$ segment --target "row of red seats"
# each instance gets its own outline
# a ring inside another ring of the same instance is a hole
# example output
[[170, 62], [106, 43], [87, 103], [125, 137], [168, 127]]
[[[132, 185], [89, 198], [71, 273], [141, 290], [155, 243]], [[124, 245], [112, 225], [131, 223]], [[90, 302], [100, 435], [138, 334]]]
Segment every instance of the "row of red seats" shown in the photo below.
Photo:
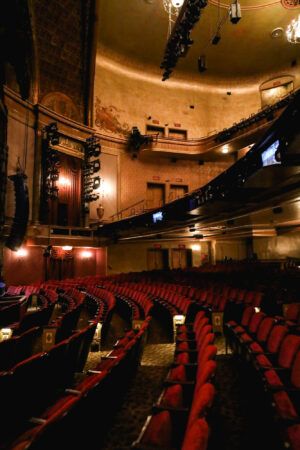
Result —
[[85, 363], [89, 347], [95, 331], [96, 324], [94, 323], [72, 335], [69, 339], [65, 340], [54, 346], [47, 352], [42, 352], [34, 355], [18, 363], [8, 371], [0, 372], [0, 393], [5, 414], [3, 415], [1, 437], [1, 447], [25, 427], [31, 417], [39, 417], [40, 413], [65, 389], [72, 386], [72, 384], [75, 372], [80, 371]]
[[285, 446], [295, 450], [299, 450], [300, 444], [300, 335], [294, 334], [293, 329], [289, 327], [287, 323], [280, 323], [276, 318], [268, 316], [261, 312], [255, 312], [252, 308], [247, 308], [244, 313], [240, 324], [229, 322], [226, 328], [227, 338], [233, 350], [249, 363], [262, 383], [273, 410], [275, 421], [282, 435]]
[[186, 315], [189, 307], [192, 301], [182, 293], [185, 292], [190, 288], [186, 286], [180, 286], [169, 284], [159, 284], [133, 283], [124, 283], [127, 287], [144, 293], [151, 296], [152, 299], [168, 309], [172, 316], [178, 314], [182, 314]]
[[23, 333], [1, 341], [0, 344], [0, 370], [5, 371], [10, 370], [13, 366], [29, 357], [33, 354], [34, 345], [38, 336], [39, 338], [42, 331], [41, 327], [33, 327]]
[[107, 321], [113, 310], [116, 302], [115, 297], [112, 293], [106, 290], [99, 288], [95, 286], [87, 286], [87, 290], [86, 292], [87, 296], [85, 300], [85, 304], [86, 304], [90, 312], [94, 317], [97, 322], [103, 323]]
[[84, 379], [65, 392], [56, 403], [31, 420], [32, 425], [6, 448], [12, 450], [52, 450], [58, 446], [68, 448], [89, 448], [89, 439], [93, 439], [93, 446], [98, 445], [106, 430], [108, 420], [115, 411], [139, 363], [145, 334], [149, 325], [150, 317], [147, 318], [138, 332], [130, 331], [123, 337], [128, 340], [119, 345], [104, 357], [100, 361], [93, 369], [89, 371]]
[[149, 299], [147, 295], [135, 289], [129, 287], [116, 285], [110, 282], [106, 282], [101, 285], [115, 294], [120, 300], [127, 304], [131, 312], [131, 320], [142, 320], [149, 315], [153, 306], [153, 302]]
[[[179, 448], [185, 450], [206, 450], [209, 436], [209, 426], [207, 422], [207, 414], [212, 405], [215, 394], [215, 389], [212, 382], [216, 369], [216, 364], [215, 360], [217, 349], [213, 344], [214, 338], [211, 325], [209, 325], [205, 314], [202, 310], [197, 315], [193, 324], [180, 326], [178, 330], [178, 336], [175, 353], [174, 362], [167, 375], [165, 382], [165, 387], [159, 398], [158, 402], [154, 405], [152, 414], [148, 417], [138, 440], [132, 445], [136, 448], [161, 448], [168, 449]], [[181, 349], [182, 343], [190, 343], [192, 340], [195, 344], [192, 351], [188, 348]]]

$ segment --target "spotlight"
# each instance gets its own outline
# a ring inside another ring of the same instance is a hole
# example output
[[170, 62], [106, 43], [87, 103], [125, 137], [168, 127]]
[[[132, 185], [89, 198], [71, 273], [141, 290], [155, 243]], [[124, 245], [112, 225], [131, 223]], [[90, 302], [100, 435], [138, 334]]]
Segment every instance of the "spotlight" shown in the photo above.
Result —
[[241, 13], [241, 9], [240, 5], [237, 1], [231, 4], [229, 9], [230, 21], [234, 24], [238, 23], [242, 16]]
[[198, 58], [198, 69], [200, 73], [201, 73], [207, 70], [206, 65], [206, 60], [204, 55], [203, 55]]

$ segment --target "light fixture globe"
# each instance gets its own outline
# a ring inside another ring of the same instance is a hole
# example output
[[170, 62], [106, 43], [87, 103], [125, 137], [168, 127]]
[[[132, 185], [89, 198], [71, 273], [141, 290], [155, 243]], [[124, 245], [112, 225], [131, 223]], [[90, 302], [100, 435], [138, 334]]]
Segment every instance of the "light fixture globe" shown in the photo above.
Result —
[[171, 0], [172, 5], [176, 8], [179, 8], [183, 5], [184, 1], [185, 0]]
[[163, 6], [165, 10], [169, 15], [174, 17], [178, 16], [180, 8], [183, 5], [184, 1], [185, 0], [163, 0]]
[[294, 44], [300, 44], [300, 15], [295, 19], [291, 21], [286, 30], [286, 34], [287, 38], [288, 41]]

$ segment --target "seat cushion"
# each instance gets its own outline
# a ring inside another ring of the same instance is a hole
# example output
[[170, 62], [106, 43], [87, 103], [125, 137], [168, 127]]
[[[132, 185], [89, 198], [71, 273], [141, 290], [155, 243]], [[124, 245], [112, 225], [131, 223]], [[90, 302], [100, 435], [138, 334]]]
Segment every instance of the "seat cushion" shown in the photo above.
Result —
[[288, 395], [285, 391], [279, 391], [279, 392], [274, 393], [273, 398], [278, 415], [283, 419], [297, 419], [298, 415], [292, 402]]
[[272, 368], [272, 364], [268, 358], [263, 354], [260, 354], [256, 356], [256, 361], [260, 367], [261, 366], [264, 367], [268, 367]]
[[171, 420], [169, 412], [163, 411], [153, 416], [152, 416], [150, 421], [141, 440], [142, 444], [160, 447], [167, 447], [165, 448], [171, 447], [171, 443], [172, 429]]
[[182, 365], [178, 365], [178, 366], [174, 368], [171, 370], [170, 371], [168, 375], [167, 380], [174, 381], [178, 381], [182, 382], [186, 381], [186, 374], [185, 367]]
[[165, 407], [173, 407], [171, 408], [181, 407], [183, 404], [183, 399], [182, 386], [181, 386], [177, 384], [175, 385], [167, 388], [160, 402], [160, 406]]
[[283, 387], [283, 384], [276, 372], [273, 370], [268, 370], [264, 372], [264, 376], [267, 383], [270, 387], [274, 388]]
[[291, 450], [300, 450], [300, 425], [298, 424], [292, 426], [287, 428], [287, 438], [288, 442], [290, 445]]
[[251, 343], [249, 347], [252, 352], [255, 353], [263, 353], [264, 350], [263, 349], [257, 342], [252, 342], [254, 343]]
[[187, 428], [182, 446], [182, 450], [206, 450], [208, 443], [209, 429], [208, 425], [205, 419], [201, 418], [202, 419], [197, 419]]

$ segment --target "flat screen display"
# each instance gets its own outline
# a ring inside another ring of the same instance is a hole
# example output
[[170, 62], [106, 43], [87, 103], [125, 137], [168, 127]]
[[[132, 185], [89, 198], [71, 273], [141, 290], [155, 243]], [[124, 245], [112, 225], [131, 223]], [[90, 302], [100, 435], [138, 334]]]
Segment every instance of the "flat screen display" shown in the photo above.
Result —
[[158, 212], [152, 214], [153, 223], [155, 223], [159, 222], [163, 220], [163, 213], [162, 211], [158, 211]]
[[261, 156], [262, 160], [262, 165], [265, 166], [263, 167], [277, 164], [280, 164], [280, 161], [276, 160], [275, 155], [281, 141], [277, 140], [276, 141], [263, 152], [262, 152]]

